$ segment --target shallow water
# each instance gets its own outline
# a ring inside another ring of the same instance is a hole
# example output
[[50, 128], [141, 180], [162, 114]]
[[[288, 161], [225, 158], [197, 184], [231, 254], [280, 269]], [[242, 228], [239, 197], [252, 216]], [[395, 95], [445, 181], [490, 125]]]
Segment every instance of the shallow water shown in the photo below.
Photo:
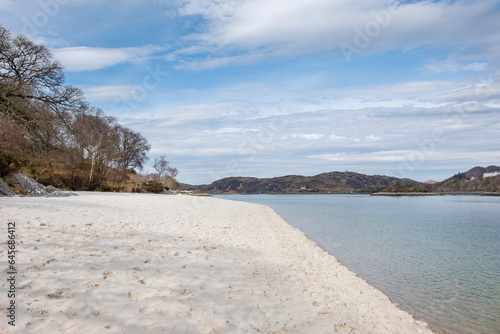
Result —
[[399, 197], [389, 197], [361, 195], [224, 195], [220, 198], [265, 204], [271, 207], [290, 224], [299, 229], [374, 286], [382, 291], [405, 310], [415, 312], [417, 318], [425, 320], [433, 330], [441, 329], [450, 333], [469, 334], [500, 334], [500, 197], [459, 196]]

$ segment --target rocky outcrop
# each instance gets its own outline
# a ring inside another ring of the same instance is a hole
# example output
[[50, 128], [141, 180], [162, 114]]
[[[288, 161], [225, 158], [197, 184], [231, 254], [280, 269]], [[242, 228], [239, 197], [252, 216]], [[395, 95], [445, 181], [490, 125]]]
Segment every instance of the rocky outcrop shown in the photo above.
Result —
[[29, 177], [19, 173], [15, 173], [17, 174], [13, 174], [14, 184], [18, 187], [25, 191], [28, 195], [35, 196], [44, 196], [48, 195], [48, 193], [45, 186], [42, 185], [37, 182], [33, 179]]
[[0, 177], [0, 197], [5, 197], [14, 196], [15, 194], [14, 190], [4, 179]]
[[17, 195], [34, 196], [38, 197], [42, 196], [53, 197], [61, 197], [75, 195], [74, 193], [65, 192], [58, 189], [52, 186], [45, 186], [37, 182], [33, 179], [23, 174], [16, 173], [7, 175], [0, 179], [0, 196], [12, 196]]

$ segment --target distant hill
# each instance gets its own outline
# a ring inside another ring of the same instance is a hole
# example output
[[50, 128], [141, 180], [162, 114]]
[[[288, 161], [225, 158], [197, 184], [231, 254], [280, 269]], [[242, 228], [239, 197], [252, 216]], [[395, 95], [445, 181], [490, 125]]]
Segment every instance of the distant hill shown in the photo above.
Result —
[[488, 177], [484, 178], [484, 173], [500, 172], [500, 167], [496, 166], [489, 166], [485, 168], [483, 167], [477, 166], [463, 173], [459, 173], [443, 181], [433, 185], [434, 191], [441, 192], [500, 192], [500, 175], [495, 177]]
[[208, 185], [202, 185], [196, 186], [184, 184], [180, 184], [180, 190], [200, 190], [212, 194], [290, 194], [313, 193], [371, 193], [376, 192], [397, 183], [405, 185], [408, 184], [418, 184], [418, 182], [408, 179], [377, 175], [368, 175], [351, 172], [330, 172], [312, 176], [291, 175], [272, 178], [234, 177], [225, 178], [214, 182]]
[[484, 177], [484, 173], [489, 173], [500, 172], [500, 167], [496, 166], [483, 167], [477, 166], [465, 172], [456, 174], [441, 182], [430, 182], [428, 181], [422, 184], [406, 184], [406, 185], [398, 183], [390, 186], [381, 191], [382, 194], [415, 193], [415, 194], [422, 193], [467, 193], [500, 194], [500, 175], [493, 177]]
[[500, 175], [493, 177], [484, 177], [484, 173], [500, 172], [500, 167], [496, 166], [481, 167], [477, 166], [465, 172], [456, 174], [441, 182], [431, 180], [424, 183], [405, 178], [403, 179], [395, 177], [376, 175], [368, 175], [352, 172], [334, 172], [324, 173], [313, 176], [290, 175], [272, 178], [232, 177], [221, 179], [207, 185], [197, 185], [179, 184], [179, 190], [200, 191], [211, 194], [296, 194], [319, 193], [390, 193], [394, 194], [401, 193], [483, 193], [500, 194]]

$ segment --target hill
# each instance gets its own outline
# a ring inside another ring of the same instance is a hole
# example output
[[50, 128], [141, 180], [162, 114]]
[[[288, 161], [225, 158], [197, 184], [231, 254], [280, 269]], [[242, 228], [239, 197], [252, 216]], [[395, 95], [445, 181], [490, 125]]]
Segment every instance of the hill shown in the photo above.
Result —
[[500, 167], [491, 165], [493, 166], [483, 167], [477, 166], [463, 173], [459, 173], [443, 181], [433, 185], [434, 191], [441, 192], [490, 192], [494, 193], [496, 192], [500, 193], [500, 175], [495, 177], [484, 177], [485, 172], [486, 173], [500, 172]]
[[441, 182], [425, 182], [424, 184], [406, 185], [398, 183], [390, 186], [382, 190], [379, 194], [423, 194], [427, 193], [454, 194], [478, 194], [476, 193], [493, 195], [497, 194], [500, 195], [500, 175], [491, 177], [484, 177], [485, 173], [489, 173], [500, 172], [500, 167], [496, 166], [481, 167], [477, 166], [465, 172], [460, 172], [452, 176]]
[[377, 175], [368, 175], [351, 172], [331, 172], [310, 176], [291, 175], [272, 178], [234, 177], [225, 178], [214, 182], [208, 185], [202, 185], [196, 186], [184, 184], [180, 184], [180, 190], [200, 190], [207, 193], [214, 194], [290, 194], [313, 193], [371, 193], [376, 192], [399, 182], [401, 184], [415, 184], [419, 182], [408, 179]]

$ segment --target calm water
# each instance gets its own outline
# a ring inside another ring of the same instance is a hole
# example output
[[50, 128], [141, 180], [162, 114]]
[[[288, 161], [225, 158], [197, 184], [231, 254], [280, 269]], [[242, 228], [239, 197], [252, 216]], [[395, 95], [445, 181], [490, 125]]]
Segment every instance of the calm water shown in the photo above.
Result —
[[380, 197], [360, 195], [227, 195], [220, 198], [264, 204], [270, 206], [290, 224], [302, 231], [371, 284], [381, 290], [395, 302], [400, 303], [402, 309], [416, 312], [416, 317], [427, 321], [433, 330], [441, 329], [450, 333], [471, 334], [481, 333], [500, 334], [500, 197], [459, 196], [421, 197]]

